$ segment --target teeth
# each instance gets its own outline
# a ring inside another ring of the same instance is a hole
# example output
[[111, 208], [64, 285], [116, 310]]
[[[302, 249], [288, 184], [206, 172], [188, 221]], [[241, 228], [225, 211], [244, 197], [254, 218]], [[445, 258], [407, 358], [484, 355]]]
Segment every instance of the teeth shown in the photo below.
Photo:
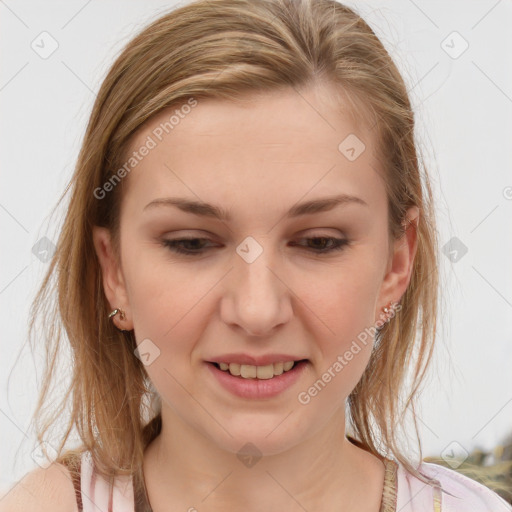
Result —
[[263, 366], [253, 367], [251, 367], [256, 369], [256, 377], [259, 379], [271, 379], [274, 375], [274, 371], [273, 364]]
[[280, 375], [283, 373], [284, 369], [284, 363], [280, 362], [273, 364], [273, 371], [274, 375]]
[[228, 364], [226, 363], [218, 363], [221, 370], [228, 371], [234, 376], [239, 376], [246, 379], [256, 378], [261, 379], [270, 379], [292, 369], [295, 363], [294, 361], [289, 361], [287, 362], [280, 362], [263, 366], [258, 366], [233, 363]]
[[241, 365], [239, 364], [234, 363], [230, 363], [228, 366], [229, 371], [232, 375], [236, 376], [240, 376], [241, 374]]
[[257, 374], [257, 367], [252, 365], [248, 365], [242, 364], [244, 365], [240, 365], [240, 373], [241, 377], [246, 378], [256, 378]]

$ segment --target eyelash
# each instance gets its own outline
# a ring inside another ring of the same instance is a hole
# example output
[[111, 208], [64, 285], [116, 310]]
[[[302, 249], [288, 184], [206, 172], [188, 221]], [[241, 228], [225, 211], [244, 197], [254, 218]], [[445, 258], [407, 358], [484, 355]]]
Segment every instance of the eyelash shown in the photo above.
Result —
[[[176, 253], [188, 256], [200, 256], [205, 252], [205, 248], [198, 251], [191, 251], [183, 248], [179, 244], [195, 241], [210, 241], [206, 238], [182, 238], [178, 239], [163, 239], [161, 244], [170, 250]], [[333, 237], [319, 236], [306, 238], [302, 240], [325, 240], [332, 241], [332, 245], [329, 249], [318, 250], [307, 248], [305, 249], [317, 254], [321, 255], [343, 250], [349, 243], [349, 239], [342, 239]]]

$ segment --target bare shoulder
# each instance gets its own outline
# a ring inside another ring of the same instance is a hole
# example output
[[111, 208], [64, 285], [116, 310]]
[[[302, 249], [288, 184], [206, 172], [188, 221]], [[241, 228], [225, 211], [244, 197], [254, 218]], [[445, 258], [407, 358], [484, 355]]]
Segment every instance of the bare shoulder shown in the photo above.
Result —
[[78, 512], [72, 477], [67, 467], [59, 463], [53, 463], [47, 468], [37, 468], [28, 473], [0, 498], [0, 512], [31, 512], [35, 510], [42, 512]]

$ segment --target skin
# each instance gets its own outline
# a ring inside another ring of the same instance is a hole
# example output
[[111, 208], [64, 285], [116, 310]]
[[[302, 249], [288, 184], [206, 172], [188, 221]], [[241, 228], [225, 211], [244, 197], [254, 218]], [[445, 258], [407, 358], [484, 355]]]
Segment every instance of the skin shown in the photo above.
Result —
[[[377, 457], [353, 445], [345, 437], [345, 400], [361, 377], [372, 353], [372, 339], [306, 406], [298, 402], [297, 394], [308, 389], [349, 347], [358, 334], [381, 319], [383, 307], [402, 298], [410, 279], [416, 248], [416, 231], [409, 226], [404, 238], [390, 245], [387, 228], [387, 201], [374, 134], [348, 114], [348, 107], [335, 100], [332, 86], [318, 84], [298, 93], [290, 89], [248, 97], [243, 104], [217, 100], [203, 100], [127, 175], [121, 211], [121, 260], [116, 260], [106, 228], [94, 228], [94, 242], [103, 273], [104, 291], [112, 309], [120, 307], [127, 313], [125, 319], [113, 318], [118, 328], [133, 329], [138, 343], [149, 337], [161, 354], [145, 369], [162, 398], [163, 431], [146, 450], [143, 469], [150, 502], [155, 512], [172, 509], [271, 511], [340, 510], [379, 511], [385, 468]], [[273, 399], [257, 400], [238, 398], [219, 386], [204, 362], [229, 351], [254, 354], [289, 353], [310, 360], [299, 381]], [[172, 196], [199, 199], [231, 210], [232, 220], [228, 222], [194, 215], [169, 206], [142, 209], [153, 199]], [[283, 216], [295, 203], [323, 197], [336, 193], [352, 194], [366, 201], [367, 206], [351, 203], [323, 212], [289, 220]], [[208, 238], [202, 256], [185, 256], [173, 253], [161, 240], [189, 236]], [[367, 147], [357, 159], [351, 162], [337, 149], [340, 142], [353, 132]], [[263, 247], [262, 255], [249, 264], [236, 253], [236, 247], [249, 235]], [[313, 251], [330, 245], [306, 241], [306, 237], [348, 238], [350, 243], [341, 250], [321, 255]], [[139, 148], [159, 123], [170, 118], [168, 110], [151, 119], [134, 137], [132, 149]], [[246, 467], [237, 457], [238, 450], [249, 441], [264, 455], [254, 466]], [[413, 207], [407, 214], [411, 224], [417, 223], [418, 209]]]

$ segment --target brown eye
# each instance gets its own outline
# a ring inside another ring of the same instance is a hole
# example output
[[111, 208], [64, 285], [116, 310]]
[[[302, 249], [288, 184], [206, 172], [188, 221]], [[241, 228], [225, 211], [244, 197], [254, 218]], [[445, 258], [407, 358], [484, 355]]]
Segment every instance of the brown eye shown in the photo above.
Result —
[[350, 242], [346, 239], [342, 239], [333, 237], [312, 237], [304, 239], [309, 243], [305, 248], [319, 254], [328, 253], [341, 250]]
[[162, 240], [162, 244], [167, 247], [172, 251], [180, 254], [191, 255], [200, 255], [204, 253], [204, 245], [201, 243], [198, 244], [197, 242], [208, 242], [209, 240], [205, 238], [181, 238], [179, 239], [166, 239]]
[[[182, 238], [178, 239], [166, 239], [162, 240], [162, 245], [175, 253], [193, 256], [201, 255], [205, 253], [208, 248], [206, 244], [212, 240], [205, 238]], [[293, 244], [317, 254], [324, 254], [342, 250], [345, 246], [349, 244], [349, 240], [332, 237], [311, 237], [303, 239], [308, 243], [306, 245], [298, 244]]]

